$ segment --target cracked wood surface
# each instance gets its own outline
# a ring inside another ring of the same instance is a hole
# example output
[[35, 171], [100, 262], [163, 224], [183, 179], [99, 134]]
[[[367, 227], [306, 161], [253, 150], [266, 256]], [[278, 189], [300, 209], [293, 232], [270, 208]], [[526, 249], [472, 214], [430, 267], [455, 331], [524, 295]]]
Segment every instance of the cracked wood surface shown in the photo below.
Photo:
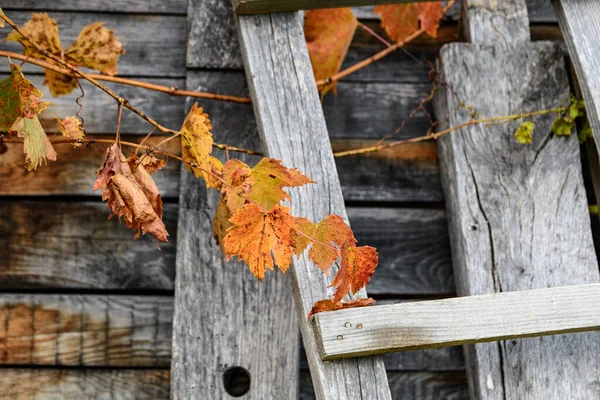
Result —
[[[439, 145], [442, 180], [448, 211], [455, 278], [459, 296], [598, 282], [598, 266], [593, 246], [585, 192], [582, 179], [579, 147], [576, 136], [558, 137], [551, 133], [552, 115], [536, 117], [532, 145], [520, 145], [512, 136], [520, 121], [496, 126], [474, 126], [460, 130], [442, 138]], [[440, 53], [442, 75], [465, 103], [473, 105], [485, 118], [556, 107], [568, 97], [569, 87], [561, 49], [554, 44], [543, 42], [529, 43], [527, 32], [511, 37], [492, 38], [473, 29], [480, 21], [470, 25], [472, 44], [452, 44], [444, 47]], [[598, 333], [580, 333], [544, 338], [535, 338], [465, 346], [465, 358], [472, 397], [476, 399], [503, 399], [596, 398], [600, 395], [596, 383], [600, 372], [596, 357], [600, 342]], [[471, 119], [449, 91], [445, 90], [436, 100], [436, 112], [439, 119], [448, 118], [450, 127]], [[494, 19], [495, 24], [510, 23], [495, 11], [476, 12]], [[504, 15], [522, 15], [523, 1], [513, 0], [513, 12]]]

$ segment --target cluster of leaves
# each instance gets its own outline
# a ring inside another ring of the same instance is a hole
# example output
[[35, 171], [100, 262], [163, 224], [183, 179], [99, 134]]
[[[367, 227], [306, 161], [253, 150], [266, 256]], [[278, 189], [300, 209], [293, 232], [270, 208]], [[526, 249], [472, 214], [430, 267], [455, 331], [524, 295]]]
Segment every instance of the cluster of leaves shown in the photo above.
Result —
[[[331, 214], [317, 224], [305, 218], [293, 216], [281, 202], [292, 200], [284, 188], [301, 186], [315, 182], [296, 169], [285, 167], [278, 159], [264, 158], [252, 167], [237, 159], [231, 159], [224, 164], [212, 155], [213, 143], [212, 127], [209, 116], [195, 103], [178, 132], [182, 142], [182, 155], [187, 168], [197, 177], [204, 180], [208, 188], [219, 189], [221, 196], [213, 222], [214, 235], [228, 260], [235, 256], [240, 262], [244, 262], [261, 282], [267, 269], [274, 270], [275, 266], [285, 273], [291, 264], [293, 256], [300, 257], [306, 249], [309, 259], [327, 275], [335, 262], [340, 267], [332, 282], [335, 289], [333, 298], [317, 302], [308, 317], [316, 312], [373, 304], [373, 299], [359, 299], [346, 302], [342, 301], [348, 293], [355, 294], [367, 284], [378, 263], [377, 250], [369, 246], [358, 247], [353, 232], [343, 219]], [[152, 234], [160, 241], [167, 242], [168, 234], [162, 219], [163, 205], [159, 191], [151, 175], [163, 167], [165, 162], [148, 153], [139, 158], [136, 151], [128, 158], [123, 155], [119, 142], [107, 148], [104, 162], [97, 173], [94, 189], [102, 191], [102, 197], [112, 212], [109, 218], [115, 216], [136, 231], [135, 239], [146, 232]], [[56, 154], [39, 121], [38, 114], [50, 104], [39, 100], [43, 95], [23, 74], [19, 66], [11, 64], [12, 75], [0, 83], [0, 127], [24, 139], [25, 152], [30, 169], [34, 169], [46, 159], [56, 160]], [[47, 52], [60, 57], [73, 65], [95, 68], [105, 73], [115, 73], [117, 59], [123, 51], [117, 38], [99, 22], [85, 28], [74, 43], [64, 52], [60, 45], [56, 21], [45, 14], [35, 14], [21, 29]], [[85, 137], [80, 119], [73, 117], [55, 118], [60, 131], [75, 146], [79, 146]], [[46, 70], [46, 83], [54, 96], [70, 93], [78, 84], [75, 78]], [[24, 47], [24, 53], [32, 57], [46, 59], [27, 38], [14, 31], [7, 39], [19, 41]]]
[[[305, 12], [304, 31], [310, 58], [316, 80], [326, 80], [338, 72], [343, 62], [358, 25], [358, 21], [350, 8], [333, 8], [329, 9], [310, 10]], [[417, 30], [422, 29], [431, 37], [436, 37], [440, 21], [443, 16], [442, 2], [428, 2], [426, 3], [414, 3], [383, 5], [376, 6], [374, 12], [381, 16], [381, 25], [390, 39], [396, 43], [400, 43]], [[322, 95], [330, 91], [336, 92], [336, 82], [330, 82], [319, 88]]]
[[[578, 132], [579, 143], [583, 143], [593, 135], [585, 109], [584, 100], [579, 100], [573, 95], [571, 95], [569, 104], [563, 113], [559, 114], [553, 123], [551, 130], [555, 134], [559, 136], [570, 136], [574, 128], [579, 124], [580, 128]], [[514, 135], [516, 140], [522, 144], [530, 144], [533, 140], [533, 133], [535, 126], [532, 121], [524, 121], [517, 129]]]

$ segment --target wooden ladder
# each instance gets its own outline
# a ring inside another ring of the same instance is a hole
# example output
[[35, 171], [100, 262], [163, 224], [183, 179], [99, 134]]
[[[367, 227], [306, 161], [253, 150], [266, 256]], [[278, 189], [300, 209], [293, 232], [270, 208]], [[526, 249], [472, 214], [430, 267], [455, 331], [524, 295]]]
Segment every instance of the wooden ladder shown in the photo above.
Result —
[[[449, 214], [455, 276], [460, 298], [321, 313], [309, 321], [305, 318], [314, 301], [330, 296], [329, 280], [303, 257], [286, 275], [273, 274], [261, 285], [235, 265], [227, 265], [212, 238], [210, 225], [217, 198], [189, 174], [182, 174], [180, 200], [171, 395], [175, 399], [228, 399], [236, 384], [250, 383], [246, 399], [293, 399], [297, 397], [298, 344], [297, 327], [299, 323], [317, 399], [391, 399], [383, 362], [377, 353], [478, 342], [465, 349], [472, 398], [598, 398], [595, 382], [600, 368], [594, 357], [600, 345], [600, 336], [590, 333], [515, 341], [510, 339], [600, 329], [598, 268], [591, 237], [576, 136], [561, 139], [550, 134], [551, 117], [538, 117], [532, 146], [517, 145], [512, 137], [516, 124], [468, 127], [443, 138], [440, 145], [440, 159]], [[266, 154], [300, 170], [318, 183], [293, 190], [292, 214], [319, 220], [331, 212], [347, 218], [321, 106], [305, 44], [300, 15], [293, 11], [305, 8], [360, 5], [393, 1], [333, 0], [234, 0], [235, 18], [228, 0], [189, 0], [188, 88], [244, 95], [249, 87], [257, 125], [247, 105], [206, 102], [217, 135], [225, 142], [258, 147]], [[441, 51], [441, 70], [445, 79], [460, 98], [488, 117], [557, 106], [570, 92], [560, 49], [549, 43], [529, 43], [529, 25], [524, 1], [465, 0], [463, 20], [470, 44], [450, 44]], [[574, 32], [570, 41], [595, 135], [600, 135], [597, 102], [592, 101], [600, 86], [593, 86], [594, 46], [600, 46], [597, 21], [592, 41], [575, 21], [581, 13], [600, 15], [600, 7], [593, 1], [555, 0], [564, 32]], [[452, 126], [470, 119], [453, 101], [453, 95], [448, 88], [437, 99], [436, 112]]]

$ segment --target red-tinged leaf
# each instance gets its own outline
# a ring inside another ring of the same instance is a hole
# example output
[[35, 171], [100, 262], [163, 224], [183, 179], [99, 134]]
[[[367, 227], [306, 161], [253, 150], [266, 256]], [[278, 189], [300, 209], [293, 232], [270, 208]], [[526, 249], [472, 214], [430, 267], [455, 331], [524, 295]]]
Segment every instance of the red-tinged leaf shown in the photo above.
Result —
[[433, 37], [437, 37], [437, 32], [441, 18], [443, 17], [443, 8], [441, 2], [424, 2], [420, 3], [414, 3], [383, 5], [375, 6], [374, 13], [381, 15], [381, 24], [390, 38], [396, 42], [401, 42], [418, 29], [423, 28], [427, 34]]
[[15, 134], [19, 137], [24, 139], [24, 152], [26, 156], [27, 169], [30, 171], [35, 169], [48, 159], [55, 161], [57, 159], [57, 155], [43, 129], [36, 114], [31, 119], [26, 117], [19, 117], [10, 129], [10, 132]]
[[105, 22], [97, 22], [89, 25], [84, 28], [76, 39], [65, 52], [65, 59], [76, 66], [82, 66], [100, 71], [104, 74], [113, 75], [117, 74], [117, 63], [120, 55], [125, 53], [119, 40], [113, 31], [103, 26]]
[[[355, 32], [358, 22], [350, 8], [334, 8], [330, 9], [310, 10], [305, 12], [304, 31], [308, 50], [316, 81], [322, 80], [330, 77], [338, 72], [343, 62]], [[320, 88], [321, 93], [324, 94], [330, 90], [336, 91], [336, 87], [335, 82]]]
[[337, 302], [333, 300], [329, 299], [321, 300], [316, 302], [309, 313], [307, 318], [310, 319], [313, 315], [321, 312], [330, 311], [334, 311], [349, 308], [363, 307], [375, 304], [375, 300], [371, 298], [360, 298], [353, 301], [347, 302]]
[[66, 139], [73, 140], [72, 144], [76, 147], [80, 146], [81, 143], [74, 142], [79, 139], [84, 139], [85, 135], [81, 125], [81, 121], [75, 117], [68, 116], [61, 120], [55, 116], [54, 118], [58, 126], [61, 133]]
[[364, 287], [368, 283], [376, 268], [378, 263], [378, 255], [375, 248], [368, 246], [354, 247], [345, 244], [342, 249], [342, 256], [340, 268], [333, 280], [331, 286], [336, 288], [333, 300], [336, 302], [342, 300], [345, 295], [350, 292], [354, 294]]
[[28, 80], [24, 76], [20, 66], [10, 63], [11, 75], [0, 82], [0, 130], [5, 131], [9, 131], [18, 118], [22, 117], [31, 119], [47, 107], [51, 103], [39, 101], [43, 94]]
[[299, 256], [308, 245], [312, 244], [308, 253], [309, 259], [313, 262], [326, 274], [327, 274], [333, 262], [335, 262], [340, 254], [339, 249], [346, 245], [354, 246], [357, 242], [350, 228], [341, 217], [331, 214], [318, 224], [315, 224], [306, 219], [302, 218], [296, 220], [298, 228], [294, 235], [294, 239], [296, 255]]
[[116, 144], [106, 149], [106, 156], [103, 166], [98, 170], [94, 190], [102, 189], [102, 200], [108, 202], [108, 206], [112, 211], [110, 218], [114, 216], [125, 219], [126, 224], [137, 232], [135, 238], [139, 237], [140, 233], [150, 233], [163, 242], [167, 242], [168, 233], [161, 219], [162, 209], [162, 201], [155, 185], [150, 176], [144, 169], [142, 165], [137, 165], [136, 171], [132, 172], [127, 161]]
[[296, 187], [315, 182], [295, 169], [289, 169], [282, 164], [280, 160], [268, 158], [262, 158], [252, 169], [240, 160], [232, 159], [225, 164], [223, 176], [227, 185], [223, 185], [222, 191], [226, 196], [226, 203], [233, 214], [246, 203], [246, 198], [259, 204], [268, 210], [283, 200], [290, 200], [290, 196], [282, 189], [286, 187]]
[[289, 209], [276, 204], [270, 211], [266, 212], [255, 204], [249, 203], [235, 213], [230, 219], [232, 226], [228, 230], [223, 242], [226, 255], [228, 260], [236, 255], [239, 261], [245, 261], [253, 274], [262, 282], [267, 268], [272, 270], [275, 263], [281, 271], [285, 273], [290, 265], [293, 252], [293, 244], [292, 235], [294, 227], [294, 219], [289, 213]]

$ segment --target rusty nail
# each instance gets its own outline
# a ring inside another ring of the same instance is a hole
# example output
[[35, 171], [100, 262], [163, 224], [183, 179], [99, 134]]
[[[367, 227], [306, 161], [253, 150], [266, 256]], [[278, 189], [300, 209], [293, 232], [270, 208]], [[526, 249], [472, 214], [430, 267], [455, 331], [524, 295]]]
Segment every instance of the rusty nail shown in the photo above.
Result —
[[342, 340], [343, 338], [343, 336], [342, 335], [338, 335], [337, 338], [338, 340]]
[[361, 323], [360, 323], [356, 325], [357, 329], [362, 329], [363, 328], [363, 324]]

